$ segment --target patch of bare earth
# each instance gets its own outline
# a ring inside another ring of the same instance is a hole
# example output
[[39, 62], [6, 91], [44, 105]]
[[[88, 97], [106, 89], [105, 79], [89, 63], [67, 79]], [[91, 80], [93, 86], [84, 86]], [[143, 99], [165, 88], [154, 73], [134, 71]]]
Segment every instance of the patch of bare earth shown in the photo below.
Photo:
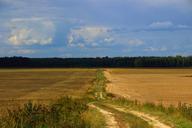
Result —
[[106, 121], [106, 125], [108, 125], [105, 127], [110, 128], [120, 128], [117, 121], [116, 120], [114, 114], [110, 112], [100, 108], [92, 104], [89, 105], [89, 106], [96, 109], [104, 115]]

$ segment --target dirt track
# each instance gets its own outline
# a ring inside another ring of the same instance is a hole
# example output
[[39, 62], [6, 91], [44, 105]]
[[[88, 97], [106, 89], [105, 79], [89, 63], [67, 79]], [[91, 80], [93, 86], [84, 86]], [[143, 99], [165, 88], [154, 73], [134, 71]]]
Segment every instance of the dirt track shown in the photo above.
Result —
[[106, 121], [106, 125], [108, 125], [105, 127], [110, 128], [120, 128], [117, 121], [115, 119], [114, 114], [110, 112], [100, 108], [92, 104], [89, 105], [89, 106], [96, 109], [104, 115]]
[[156, 118], [150, 115], [146, 114], [145, 113], [136, 111], [123, 108], [124, 107], [113, 106], [113, 108], [119, 111], [127, 113], [130, 113], [136, 116], [141, 118], [142, 119], [146, 121], [152, 126], [154, 127], [152, 128], [171, 128], [171, 127], [163, 123]]

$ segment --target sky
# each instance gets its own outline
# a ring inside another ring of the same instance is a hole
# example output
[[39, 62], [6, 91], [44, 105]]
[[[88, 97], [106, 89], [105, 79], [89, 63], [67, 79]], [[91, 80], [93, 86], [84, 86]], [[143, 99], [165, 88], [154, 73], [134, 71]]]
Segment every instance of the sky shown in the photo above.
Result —
[[100, 57], [107, 56], [111, 57], [124, 56], [174, 56], [178, 55], [187, 56], [192, 55], [192, 0], [0, 0], [0, 57], [9, 56], [42, 57]]

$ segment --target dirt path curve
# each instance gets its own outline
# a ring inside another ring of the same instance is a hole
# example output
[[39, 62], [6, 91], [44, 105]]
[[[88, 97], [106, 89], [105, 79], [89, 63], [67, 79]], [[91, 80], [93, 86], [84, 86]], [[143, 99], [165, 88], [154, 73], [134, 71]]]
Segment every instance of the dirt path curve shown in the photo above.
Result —
[[131, 110], [133, 111], [128, 111], [131, 113], [141, 118], [146, 121], [155, 128], [171, 128], [171, 127], [161, 122], [157, 119], [156, 118], [149, 115], [141, 112], [135, 111]]
[[154, 127], [152, 128], [172, 128], [172, 127], [165, 124], [159, 121], [157, 118], [145, 113], [133, 110], [130, 110], [122, 107], [111, 105], [110, 106], [119, 111], [132, 114], [146, 121], [152, 126]]
[[[113, 106], [112, 106], [113, 108], [119, 111], [130, 113], [146, 121], [151, 125], [154, 127], [152, 128], [173, 128], [163, 123], [155, 117], [152, 116], [142, 112], [131, 110], [126, 109], [121, 107]], [[105, 70], [104, 73], [105, 77], [110, 81], [112, 82], [113, 78], [112, 79], [112, 75], [111, 75], [109, 70]], [[112, 84], [114, 83], [110, 83], [108, 84]], [[108, 89], [110, 90], [109, 87]]]
[[100, 108], [92, 104], [89, 104], [89, 107], [94, 108], [96, 109], [104, 115], [106, 122], [106, 126], [107, 124], [106, 128], [120, 128], [117, 121], [116, 122], [114, 114], [110, 112]]

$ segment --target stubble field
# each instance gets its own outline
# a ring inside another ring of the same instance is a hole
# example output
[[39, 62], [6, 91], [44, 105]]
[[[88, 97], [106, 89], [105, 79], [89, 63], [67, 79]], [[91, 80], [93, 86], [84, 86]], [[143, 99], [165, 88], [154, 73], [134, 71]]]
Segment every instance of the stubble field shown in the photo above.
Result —
[[63, 96], [67, 95], [75, 97], [83, 96], [92, 83], [92, 81], [95, 77], [95, 74], [96, 70], [94, 69], [0, 69], [0, 108], [6, 108], [13, 107], [28, 101], [31, 100], [38, 102], [49, 102], [52, 100], [57, 99]]
[[166, 105], [170, 105], [171, 104], [176, 105], [180, 102], [185, 103], [192, 103], [192, 69], [106, 69], [105, 73], [110, 82], [108, 85], [107, 90], [112, 93], [125, 97], [132, 100], [138, 100], [142, 102], [164, 103], [162, 104]]

